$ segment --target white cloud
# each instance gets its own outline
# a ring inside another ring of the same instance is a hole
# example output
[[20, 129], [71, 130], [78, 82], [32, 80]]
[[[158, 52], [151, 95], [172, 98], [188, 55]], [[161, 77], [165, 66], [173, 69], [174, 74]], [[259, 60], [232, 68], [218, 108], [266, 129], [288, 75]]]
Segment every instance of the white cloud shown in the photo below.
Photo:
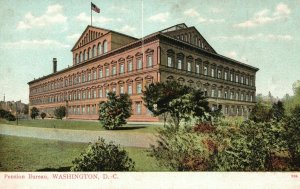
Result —
[[[116, 20], [116, 21], [120, 21], [120, 20], [118, 17], [117, 19], [105, 17], [103, 16], [98, 16], [100, 17], [93, 16], [93, 23], [102, 24], [108, 23], [112, 22]], [[88, 16], [87, 14], [83, 12], [79, 14], [76, 18], [78, 21], [86, 23], [90, 23], [91, 22], [91, 18], [89, 14]]]
[[120, 14], [120, 12], [125, 13], [129, 12], [129, 9], [123, 6], [118, 6], [112, 5], [114, 6], [111, 6], [110, 10], [113, 11], [118, 11]]
[[220, 36], [214, 37], [214, 39], [219, 40], [237, 40], [241, 41], [252, 40], [262, 40], [279, 41], [289, 41], [293, 39], [294, 38], [290, 35], [280, 35], [270, 34], [266, 34], [258, 33], [260, 34], [250, 35], [243, 35], [225, 36]]
[[254, 27], [265, 24], [270, 23], [284, 19], [286, 19], [289, 15], [291, 11], [287, 5], [283, 3], [279, 3], [276, 7], [274, 11], [272, 13], [269, 9], [265, 9], [258, 12], [254, 14], [254, 16], [250, 19], [240, 23], [234, 25], [234, 27], [243, 28], [249, 28]]
[[68, 48], [71, 46], [66, 44], [65, 44], [55, 40], [46, 39], [44, 40], [24, 40], [13, 42], [8, 42], [3, 44], [2, 48], [11, 49], [20, 49], [37, 48]]
[[246, 62], [249, 60], [247, 58], [243, 56], [241, 57], [239, 57], [236, 51], [231, 51], [224, 54], [226, 55], [226, 56], [232, 59], [241, 61], [242, 62]]
[[183, 12], [184, 15], [192, 18], [197, 18], [195, 19], [199, 22], [197, 23], [206, 23], [210, 24], [219, 23], [225, 22], [225, 20], [223, 19], [214, 19], [201, 17], [199, 12], [192, 8], [190, 9], [189, 9]]
[[81, 34], [77, 33], [76, 34], [72, 34], [67, 36], [67, 39], [70, 40], [75, 40], [79, 39], [79, 38]]
[[170, 13], [168, 12], [164, 12], [166, 13], [160, 13], [153, 15], [148, 18], [149, 21], [152, 21], [165, 22], [167, 21], [170, 15]]
[[40, 16], [35, 16], [30, 12], [26, 13], [26, 14], [23, 20], [18, 23], [17, 28], [18, 29], [27, 29], [35, 27], [41, 27], [53, 24], [59, 24], [64, 23], [67, 21], [67, 17], [63, 15], [63, 7], [59, 4], [54, 4], [56, 5], [52, 5], [48, 6], [46, 13]]
[[189, 9], [185, 11], [184, 12], [183, 14], [190, 17], [197, 17], [201, 15], [194, 9], [192, 8], [190, 9]]
[[124, 26], [119, 30], [123, 33], [128, 34], [135, 34], [133, 33], [137, 30], [136, 29], [135, 27], [128, 26], [130, 25], [126, 25]]

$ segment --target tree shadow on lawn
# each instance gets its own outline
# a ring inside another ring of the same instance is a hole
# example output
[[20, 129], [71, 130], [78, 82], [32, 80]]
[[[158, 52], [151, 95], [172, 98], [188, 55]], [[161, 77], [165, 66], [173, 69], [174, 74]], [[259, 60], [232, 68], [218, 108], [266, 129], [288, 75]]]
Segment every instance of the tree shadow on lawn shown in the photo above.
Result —
[[69, 167], [65, 167], [53, 168], [44, 168], [36, 170], [36, 171], [41, 172], [69, 172], [71, 167], [72, 166], [67, 166]]
[[146, 126], [126, 126], [122, 127], [119, 127], [114, 130], [135, 130], [139, 129], [146, 128]]

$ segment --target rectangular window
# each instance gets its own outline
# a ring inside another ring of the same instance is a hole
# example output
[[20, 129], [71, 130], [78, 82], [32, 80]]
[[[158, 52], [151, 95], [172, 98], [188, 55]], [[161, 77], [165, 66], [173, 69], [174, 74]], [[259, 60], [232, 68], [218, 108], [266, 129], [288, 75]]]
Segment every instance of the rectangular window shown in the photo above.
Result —
[[221, 90], [218, 90], [218, 98], [221, 98]]
[[233, 92], [230, 92], [230, 98], [232, 101], [233, 98], [233, 94], [234, 96]]
[[215, 89], [212, 89], [211, 93], [211, 97], [215, 97]]
[[199, 74], [200, 72], [200, 68], [199, 64], [196, 64], [196, 73]]
[[80, 100], [81, 98], [81, 92], [79, 90], [77, 93], [77, 99]]
[[215, 77], [215, 69], [213, 67], [211, 70], [211, 77]]
[[87, 108], [87, 114], [90, 114], [90, 105], [88, 105]]
[[96, 80], [96, 71], [94, 69], [93, 74], [93, 75], [92, 79], [95, 80]]
[[128, 72], [131, 72], [133, 70], [132, 61], [128, 61]]
[[105, 76], [108, 77], [109, 75], [109, 67], [106, 67], [105, 70]]
[[183, 60], [179, 59], [177, 61], [177, 67], [178, 69], [182, 69], [182, 61]]
[[143, 104], [141, 102], [137, 102], [136, 105], [136, 112], [137, 114], [141, 114], [142, 110], [141, 104]]
[[227, 99], [228, 98], [227, 91], [225, 91], [224, 94], [224, 98]]
[[123, 74], [124, 72], [124, 64], [120, 64], [120, 74]]
[[167, 65], [168, 67], [172, 67], [172, 57], [168, 56], [167, 61]]
[[85, 106], [82, 106], [82, 114], [85, 114]]
[[234, 99], [239, 100], [239, 95], [240, 94], [236, 93], [236, 98]]
[[244, 84], [244, 78], [245, 77], [241, 76], [241, 84]]
[[83, 73], [82, 76], [82, 82], [85, 82], [85, 73]]
[[141, 94], [142, 92], [142, 85], [143, 84], [139, 83], [137, 85], [137, 94]]
[[82, 99], [86, 99], [86, 94], [84, 90], [82, 93]]
[[93, 98], [96, 98], [96, 90], [93, 90]]
[[104, 97], [103, 96], [103, 89], [101, 87], [98, 92], [99, 99], [100, 98]]
[[91, 73], [89, 71], [88, 76], [88, 81], [91, 81]]
[[253, 102], [253, 95], [250, 95], [250, 101]]
[[107, 88], [105, 92], [105, 96], [106, 98], [109, 92], [109, 89]]
[[116, 88], [115, 85], [112, 89], [112, 91], [116, 93]]
[[122, 85], [120, 85], [120, 94], [124, 94], [124, 86]]
[[204, 75], [208, 75], [208, 70], [207, 66], [204, 66]]
[[228, 78], [228, 72], [225, 71], [224, 74], [224, 80], [227, 80]]
[[81, 83], [81, 78], [79, 74], [78, 77], [78, 83]]
[[147, 65], [148, 67], [152, 67], [153, 63], [153, 62], [152, 58], [153, 60], [152, 56], [148, 56], [147, 59]]
[[250, 86], [253, 86], [253, 81], [254, 80], [250, 79]]
[[103, 77], [103, 70], [101, 69], [99, 69], [99, 79]]
[[137, 69], [139, 69], [137, 70], [142, 69], [142, 59], [140, 58], [138, 59], [137, 60]]
[[246, 85], [249, 85], [249, 80], [250, 79], [246, 78]]
[[130, 96], [132, 93], [132, 85], [128, 85], [128, 89], [127, 92]]
[[221, 79], [221, 74], [222, 76], [221, 70], [218, 70], [218, 79]]
[[234, 82], [233, 81], [233, 73], [231, 73], [230, 76], [230, 81]]
[[91, 99], [91, 92], [92, 91], [88, 90], [88, 99]]
[[191, 68], [191, 62], [187, 62], [187, 71], [191, 72], [192, 71]]
[[244, 94], [241, 94], [241, 101], [245, 100], [244, 99]]
[[116, 75], [116, 66], [115, 64], [112, 68], [112, 75]]

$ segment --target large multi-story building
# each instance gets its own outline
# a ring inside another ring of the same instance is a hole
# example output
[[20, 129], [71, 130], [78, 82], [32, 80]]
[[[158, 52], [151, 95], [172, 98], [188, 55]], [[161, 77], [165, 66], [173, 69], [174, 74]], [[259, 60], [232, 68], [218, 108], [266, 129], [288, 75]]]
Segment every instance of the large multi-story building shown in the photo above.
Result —
[[258, 69], [254, 67], [226, 57], [217, 53], [198, 31], [195, 27], [188, 27], [183, 23], [157, 32], [139, 39], [107, 29], [91, 26], [87, 27], [71, 50], [73, 54], [73, 66], [57, 71], [57, 60], [53, 58], [53, 73], [29, 82], [29, 93], [30, 109], [34, 106], [51, 116], [55, 108], [59, 106], [66, 106], [68, 110], [67, 119], [98, 119], [98, 106], [100, 101], [106, 100], [106, 94], [110, 91], [114, 91], [118, 94], [123, 93], [129, 93], [133, 102], [133, 114], [128, 120], [133, 121], [157, 121], [158, 118], [153, 117], [144, 105], [141, 96], [144, 87], [153, 82], [163, 82], [167, 80], [176, 80], [184, 84], [200, 88], [204, 91], [212, 108], [221, 107], [224, 115], [232, 115], [247, 116], [255, 101], [255, 76]]

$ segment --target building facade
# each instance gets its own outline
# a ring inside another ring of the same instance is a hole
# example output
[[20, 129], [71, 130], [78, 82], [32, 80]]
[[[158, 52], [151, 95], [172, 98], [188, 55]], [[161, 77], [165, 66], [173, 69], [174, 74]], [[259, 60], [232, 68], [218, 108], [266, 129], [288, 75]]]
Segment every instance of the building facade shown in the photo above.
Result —
[[218, 54], [194, 27], [188, 27], [184, 24], [179, 24], [139, 39], [110, 30], [91, 26], [87, 27], [72, 49], [73, 57], [73, 66], [59, 71], [55, 70], [58, 62], [53, 58], [53, 73], [38, 79], [29, 82], [29, 92], [30, 109], [34, 106], [51, 117], [55, 108], [59, 106], [66, 106], [68, 110], [67, 119], [98, 119], [99, 102], [106, 100], [106, 95], [110, 90], [118, 93], [128, 93], [131, 97], [133, 104], [133, 114], [128, 121], [158, 121], [144, 105], [142, 99], [142, 90], [151, 83], [162, 82], [169, 80], [176, 80], [184, 84], [203, 89], [212, 109], [220, 107], [225, 115], [234, 116], [247, 116], [255, 102], [255, 75], [259, 69]]

